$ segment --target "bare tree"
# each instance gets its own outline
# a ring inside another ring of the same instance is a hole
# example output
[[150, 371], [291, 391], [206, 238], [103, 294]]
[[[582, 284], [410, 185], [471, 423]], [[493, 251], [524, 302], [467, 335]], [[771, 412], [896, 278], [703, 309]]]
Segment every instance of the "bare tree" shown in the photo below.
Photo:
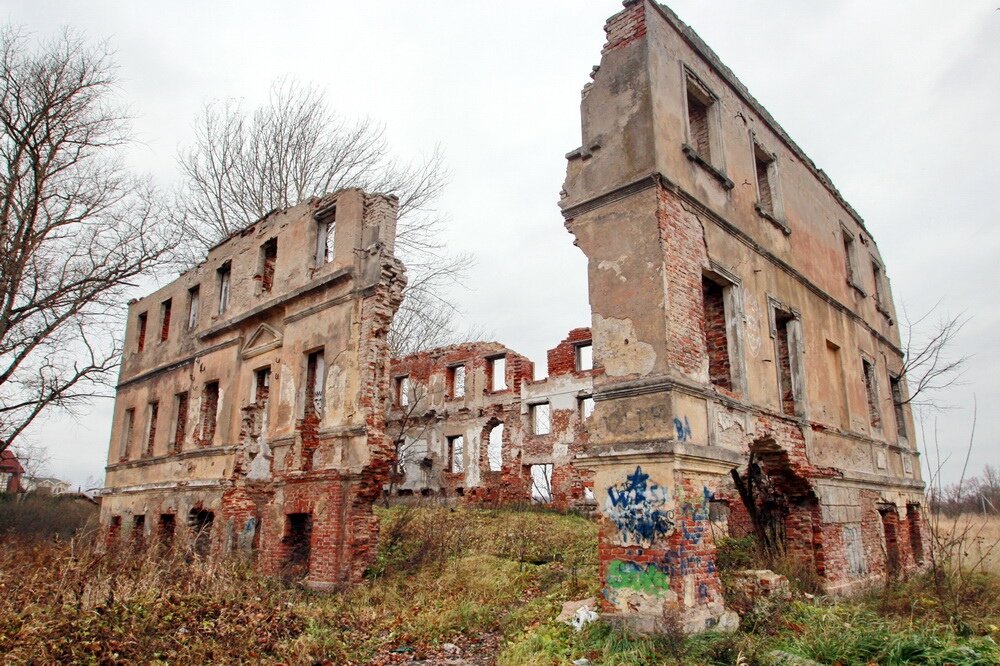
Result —
[[907, 380], [910, 395], [900, 400], [894, 397], [895, 405], [911, 404], [924, 407], [941, 408], [941, 404], [935, 400], [934, 394], [955, 385], [960, 379], [965, 366], [971, 357], [967, 355], [954, 356], [953, 349], [958, 337], [970, 318], [959, 315], [954, 317], [942, 316], [932, 323], [932, 318], [940, 304], [936, 304], [924, 314], [913, 320], [903, 307], [903, 328], [904, 362], [901, 373]]
[[382, 128], [369, 120], [349, 123], [331, 111], [321, 90], [286, 80], [273, 85], [268, 102], [251, 112], [235, 102], [208, 104], [197, 121], [194, 144], [178, 158], [186, 182], [180, 194], [179, 208], [184, 211], [186, 237], [193, 241], [184, 247], [186, 264], [196, 264], [213, 245], [272, 211], [299, 203], [311, 197], [351, 186], [391, 194], [399, 197], [399, 221], [395, 246], [407, 268], [408, 280], [403, 307], [397, 316], [390, 342], [393, 353], [399, 355], [438, 345], [452, 337], [455, 309], [443, 292], [459, 279], [470, 262], [468, 255], [449, 255], [442, 240], [443, 221], [433, 208], [448, 176], [438, 150], [419, 165], [402, 165], [394, 159]]
[[149, 274], [164, 258], [171, 226], [162, 224], [156, 193], [148, 182], [129, 176], [122, 164], [119, 150], [128, 140], [129, 123], [125, 112], [113, 102], [114, 65], [106, 47], [89, 47], [68, 31], [48, 42], [34, 44], [19, 28], [0, 27], [0, 244], [0, 451], [11, 445], [40, 415], [54, 407], [73, 411], [86, 405], [114, 379], [121, 351], [119, 333], [126, 295], [136, 279]]

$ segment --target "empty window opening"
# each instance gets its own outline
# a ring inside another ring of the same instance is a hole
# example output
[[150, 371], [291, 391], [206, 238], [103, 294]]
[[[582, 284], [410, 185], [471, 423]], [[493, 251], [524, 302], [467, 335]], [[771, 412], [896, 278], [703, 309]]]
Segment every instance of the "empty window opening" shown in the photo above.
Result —
[[799, 401], [797, 370], [801, 368], [801, 360], [798, 356], [799, 352], [799, 338], [797, 330], [798, 320], [791, 312], [777, 308], [773, 308], [772, 313], [774, 324], [775, 351], [779, 402], [782, 412], [791, 415], [798, 415]]
[[911, 550], [913, 555], [914, 561], [918, 564], [922, 564], [924, 560], [924, 553], [921, 530], [921, 515], [918, 505], [911, 504], [907, 506], [907, 520]]
[[870, 424], [873, 429], [877, 429], [881, 428], [881, 416], [879, 407], [877, 386], [874, 363], [870, 361], [866, 358], [862, 358], [863, 374], [867, 400]]
[[169, 334], [171, 320], [172, 306], [172, 299], [166, 299], [161, 305], [161, 321], [160, 342], [164, 342], [167, 341]]
[[898, 438], [904, 441], [908, 439], [904, 407], [904, 402], [901, 379], [900, 377], [890, 375], [889, 380], [893, 403]]
[[829, 379], [829, 390], [834, 392], [832, 404], [834, 413], [830, 415], [839, 426], [845, 429], [850, 429], [848, 406], [847, 385], [845, 380], [843, 363], [840, 346], [827, 339], [826, 344], [827, 355], [827, 375]]
[[304, 414], [322, 418], [324, 409], [325, 365], [324, 349], [320, 349], [307, 354], [305, 385], [305, 399]]
[[762, 211], [773, 216], [775, 211], [774, 202], [774, 156], [770, 154], [755, 142], [753, 146], [758, 195], [758, 203]]
[[503, 443], [504, 425], [500, 422], [489, 431], [487, 453], [489, 470], [493, 472], [501, 471], [503, 463]]
[[200, 286], [197, 285], [190, 288], [188, 292], [187, 307], [188, 305], [187, 326], [188, 330], [193, 330], [198, 324], [200, 305]]
[[394, 392], [395, 402], [397, 406], [404, 408], [408, 407], [410, 403], [410, 382], [408, 376], [400, 376], [395, 379], [395, 390]]
[[148, 416], [146, 432], [146, 448], [145, 452], [148, 457], [154, 455], [159, 403], [155, 401], [148, 404], [147, 416]]
[[106, 536], [106, 543], [110, 545], [117, 541], [121, 530], [121, 516], [116, 515], [111, 517], [108, 527], [108, 530]]
[[145, 544], [145, 515], [135, 515], [133, 518], [133, 522], [131, 536], [133, 545], [138, 548], [142, 548]]
[[158, 535], [159, 542], [163, 547], [168, 549], [173, 546], [176, 528], [176, 518], [175, 514], [170, 513], [160, 514], [159, 520]]
[[873, 260], [872, 265], [874, 293], [874, 297], [876, 305], [880, 310], [885, 309], [886, 305], [884, 301], [883, 284], [883, 274], [882, 269], [878, 262], [874, 261]]
[[464, 364], [460, 365], [450, 366], [447, 371], [448, 390], [449, 396], [453, 399], [461, 398], [465, 396], [466, 369]]
[[847, 229], [842, 227], [842, 236], [844, 248], [845, 264], [846, 275], [848, 283], [856, 288], [861, 288], [857, 263], [857, 247], [854, 235], [850, 233]]
[[579, 371], [589, 371], [593, 369], [593, 348], [592, 343], [587, 342], [576, 346], [575, 350], [576, 370]]
[[269, 395], [271, 376], [271, 368], [268, 366], [263, 368], [257, 369], [254, 373], [254, 402], [260, 405], [267, 403]]
[[507, 386], [506, 377], [506, 356], [500, 356], [488, 359], [488, 366], [490, 378], [490, 388], [493, 392], [506, 390]]
[[898, 516], [894, 507], [888, 509], [880, 510], [885, 541], [886, 562], [887, 572], [890, 577], [896, 577], [900, 570], [900, 555], [898, 539]]
[[733, 390], [731, 361], [730, 362], [724, 287], [704, 276], [702, 282], [703, 304], [703, 332], [705, 339], [708, 362], [709, 380], [712, 384], [728, 390]]
[[541, 403], [530, 406], [532, 425], [532, 432], [536, 435], [546, 435], [550, 433], [550, 407], [549, 403]]
[[231, 284], [231, 262], [227, 261], [217, 270], [218, 306], [218, 314], [224, 314], [228, 308]]
[[532, 483], [531, 494], [532, 500], [538, 503], [549, 503], [553, 500], [552, 491], [552, 482], [553, 464], [536, 464], [530, 466], [531, 485]]
[[191, 530], [192, 538], [192, 550], [195, 555], [202, 557], [207, 557], [210, 552], [211, 544], [211, 534], [214, 521], [214, 512], [196, 508], [189, 511], [188, 524]]
[[258, 275], [260, 282], [260, 290], [263, 292], [270, 292], [273, 285], [278, 249], [277, 238], [273, 238], [263, 243], [260, 249], [259, 271]]
[[147, 327], [147, 313], [143, 312], [138, 315], [138, 325], [137, 350], [140, 352], [144, 351]]
[[710, 126], [712, 98], [689, 78], [687, 86], [687, 109], [689, 136], [691, 145], [705, 161], [712, 163]]
[[595, 402], [593, 396], [588, 396], [579, 399], [579, 407], [580, 415], [583, 420], [586, 420], [590, 418], [594, 411]]
[[213, 381], [205, 384], [203, 392], [201, 410], [201, 419], [202, 423], [201, 434], [202, 445], [207, 446], [212, 444], [214, 440], [217, 427], [217, 416], [219, 405], [220, 388], [218, 381]]
[[175, 395], [175, 424], [172, 443], [172, 452], [178, 452], [182, 450], [187, 426], [189, 403], [189, 396], [188, 392], [182, 392]]
[[321, 266], [332, 261], [334, 256], [334, 239], [336, 211], [336, 207], [332, 207], [323, 217], [317, 220], [317, 233], [315, 259], [316, 266]]
[[311, 549], [312, 517], [311, 513], [295, 513], [286, 515], [285, 533], [283, 539], [283, 544], [285, 551], [285, 558], [283, 572], [286, 577], [297, 578], [303, 578], [308, 572]]
[[129, 457], [134, 428], [135, 414], [135, 408], [130, 408], [125, 411], [120, 448], [120, 460], [124, 461]]
[[464, 437], [461, 435], [447, 437], [449, 467], [449, 471], [453, 473], [459, 473], [464, 472]]

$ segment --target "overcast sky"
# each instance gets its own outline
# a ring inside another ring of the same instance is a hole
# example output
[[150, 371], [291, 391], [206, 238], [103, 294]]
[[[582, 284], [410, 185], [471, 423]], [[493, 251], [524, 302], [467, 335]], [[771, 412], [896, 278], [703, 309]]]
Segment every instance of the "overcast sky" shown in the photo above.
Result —
[[[556, 204], [565, 169], [564, 154], [579, 146], [579, 95], [592, 66], [599, 63], [604, 21], [622, 6], [615, 0], [384, 2], [204, 2], [0, 0], [1, 16], [45, 37], [68, 25], [94, 40], [107, 39], [119, 54], [121, 95], [135, 113], [136, 146], [129, 155], [137, 169], [151, 173], [167, 189], [177, 180], [177, 149], [191, 141], [193, 119], [205, 102], [233, 97], [257, 104], [276, 78], [289, 75], [324, 88], [333, 107], [347, 117], [367, 116], [384, 124], [395, 151], [413, 160], [441, 145], [453, 176], [439, 206], [449, 219], [448, 244], [456, 251], [471, 251], [478, 263], [455, 298], [470, 325], [484, 327], [496, 339], [534, 359], [544, 373], [545, 353], [573, 327], [589, 324], [584, 257], [565, 230]], [[957, 478], [972, 422], [972, 397], [978, 396], [978, 423], [971, 469], [999, 463], [1000, 305], [994, 271], [1000, 259], [1000, 222], [996, 197], [1000, 179], [1000, 1], [948, 3], [920, 1], [677, 0], [669, 4], [710, 45], [860, 212], [885, 257], [898, 309], [921, 313], [941, 299], [941, 315], [971, 314], [957, 352], [976, 354], [961, 386], [940, 397], [954, 408], [935, 417], [948, 480]], [[109, 399], [80, 420], [48, 418], [32, 435], [51, 452], [50, 472], [78, 484], [103, 477], [111, 415]]]

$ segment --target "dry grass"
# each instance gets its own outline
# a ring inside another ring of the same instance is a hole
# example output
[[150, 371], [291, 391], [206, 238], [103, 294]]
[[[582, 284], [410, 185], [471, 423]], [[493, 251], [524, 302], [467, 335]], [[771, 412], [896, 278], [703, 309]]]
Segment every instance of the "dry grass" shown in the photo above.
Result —
[[964, 535], [962, 552], [962, 563], [965, 568], [974, 567], [1000, 575], [1000, 516], [967, 513], [954, 518], [942, 517], [932, 520], [933, 526], [939, 538], [947, 540], [950, 535]]

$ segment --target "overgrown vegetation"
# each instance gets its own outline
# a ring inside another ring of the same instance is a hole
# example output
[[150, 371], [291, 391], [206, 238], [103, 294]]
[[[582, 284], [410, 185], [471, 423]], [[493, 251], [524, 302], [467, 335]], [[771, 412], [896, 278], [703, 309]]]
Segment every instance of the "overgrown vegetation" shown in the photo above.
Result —
[[[744, 617], [740, 631], [734, 635], [706, 634], [686, 639], [678, 631], [647, 638], [602, 621], [577, 631], [555, 620], [563, 602], [597, 595], [596, 527], [585, 518], [528, 510], [479, 510], [424, 506], [377, 508], [383, 523], [383, 537], [377, 561], [364, 584], [339, 594], [315, 594], [254, 573], [249, 561], [199, 561], [179, 552], [165, 556], [150, 544], [144, 551], [122, 548], [103, 554], [77, 540], [35, 542], [6, 540], [0, 555], [0, 643], [3, 663], [266, 663], [389, 664], [421, 659], [438, 664], [456, 656], [475, 664], [565, 665], [582, 658], [596, 664], [771, 664], [775, 650], [829, 664], [999, 664], [1000, 580], [984, 574], [965, 587], [964, 612], [957, 618], [935, 595], [927, 579], [913, 579], [850, 601], [805, 597], [759, 605]], [[718, 563], [722, 571], [754, 566], [754, 547], [749, 540], [722, 541]]]
[[22, 539], [37, 540], [57, 536], [63, 539], [69, 539], [79, 532], [97, 529], [98, 505], [76, 495], [72, 496], [54, 496], [42, 493], [12, 494], [0, 493], [0, 539], [5, 535], [15, 535]]

